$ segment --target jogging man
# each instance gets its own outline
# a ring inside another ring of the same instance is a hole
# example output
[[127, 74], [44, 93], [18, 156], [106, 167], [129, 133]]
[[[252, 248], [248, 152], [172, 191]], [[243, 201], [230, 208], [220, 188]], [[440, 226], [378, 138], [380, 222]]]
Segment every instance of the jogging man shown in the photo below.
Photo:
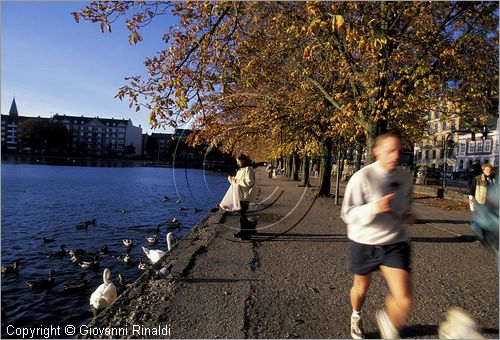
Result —
[[404, 325], [411, 310], [413, 301], [410, 278], [410, 248], [409, 239], [404, 225], [415, 223], [415, 219], [412, 213], [412, 178], [409, 172], [399, 168], [401, 149], [401, 138], [391, 132], [377, 137], [373, 152], [377, 161], [363, 168], [352, 176], [347, 185], [342, 207], [341, 216], [347, 226], [347, 233], [350, 240], [349, 250], [350, 268], [354, 275], [353, 285], [350, 291], [350, 298], [353, 311], [351, 317], [351, 335], [355, 340], [364, 338], [361, 310], [370, 284], [371, 276], [374, 271], [380, 270], [389, 289], [384, 308], [376, 312], [376, 320], [383, 339], [399, 338], [399, 331]]

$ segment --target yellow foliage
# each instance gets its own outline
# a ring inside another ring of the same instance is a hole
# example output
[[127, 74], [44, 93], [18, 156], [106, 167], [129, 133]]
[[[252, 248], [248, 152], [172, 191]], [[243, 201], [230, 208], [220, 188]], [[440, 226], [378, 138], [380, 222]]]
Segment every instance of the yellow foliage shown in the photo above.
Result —
[[341, 15], [332, 15], [332, 30], [334, 31], [338, 30], [343, 26], [345, 21], [343, 16]]

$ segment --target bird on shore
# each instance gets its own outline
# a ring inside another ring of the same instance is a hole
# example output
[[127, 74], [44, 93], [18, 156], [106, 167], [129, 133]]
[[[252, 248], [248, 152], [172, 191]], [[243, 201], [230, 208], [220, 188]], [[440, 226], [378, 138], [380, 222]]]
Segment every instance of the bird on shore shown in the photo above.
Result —
[[115, 286], [111, 280], [110, 281], [111, 275], [111, 271], [106, 267], [103, 272], [103, 283], [91, 294], [90, 299], [90, 305], [94, 307], [95, 309], [99, 310], [104, 308], [108, 306], [116, 299], [117, 295], [117, 291]]
[[7, 274], [18, 273], [19, 269], [19, 264], [21, 263], [17, 260], [13, 262], [11, 266], [9, 266], [1, 267], [1, 273], [3, 274]]
[[143, 252], [146, 254], [150, 261], [154, 264], [160, 260], [167, 252], [171, 250], [172, 246], [172, 234], [173, 233], [169, 232], [166, 237], [167, 245], [167, 251], [159, 250], [151, 250], [147, 248], [143, 247], [142, 248]]
[[169, 265], [165, 266], [159, 270], [155, 271], [155, 273], [154, 277], [157, 279], [159, 279], [167, 277], [171, 272], [172, 264], [167, 264]]
[[124, 289], [128, 288], [131, 284], [131, 283], [126, 282], [126, 281], [123, 276], [121, 272], [118, 272], [117, 278], [117, 282], [120, 287]]
[[138, 264], [138, 269], [142, 270], [146, 270], [148, 266], [147, 265], [143, 260], [142, 257], [141, 257]]
[[55, 274], [56, 274], [54, 270], [51, 270], [47, 279], [35, 280], [30, 280], [26, 281], [26, 283], [30, 289], [45, 289], [50, 291], [53, 287], [55, 282], [54, 278]]
[[43, 242], [44, 244], [48, 243], [52, 243], [56, 241], [53, 239], [48, 239], [45, 237], [43, 237]]

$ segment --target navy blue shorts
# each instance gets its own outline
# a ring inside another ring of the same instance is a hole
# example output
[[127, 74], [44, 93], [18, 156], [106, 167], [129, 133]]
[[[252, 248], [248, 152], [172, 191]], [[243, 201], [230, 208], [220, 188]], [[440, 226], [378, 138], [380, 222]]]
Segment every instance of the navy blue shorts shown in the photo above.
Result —
[[360, 275], [365, 275], [377, 270], [378, 270], [381, 265], [393, 268], [403, 269], [410, 272], [410, 246], [408, 242], [402, 242], [386, 245], [368, 245], [350, 241], [349, 249], [350, 267], [351, 272]]

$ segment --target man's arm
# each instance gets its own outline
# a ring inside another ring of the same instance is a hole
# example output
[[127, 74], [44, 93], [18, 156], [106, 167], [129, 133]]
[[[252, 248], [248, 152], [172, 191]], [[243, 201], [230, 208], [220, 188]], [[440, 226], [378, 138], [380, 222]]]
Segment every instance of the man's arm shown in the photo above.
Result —
[[367, 202], [363, 192], [360, 180], [360, 176], [351, 177], [351, 178], [347, 185], [344, 196], [341, 212], [341, 217], [346, 224], [361, 225], [368, 225], [376, 218], [377, 204], [379, 202]]

